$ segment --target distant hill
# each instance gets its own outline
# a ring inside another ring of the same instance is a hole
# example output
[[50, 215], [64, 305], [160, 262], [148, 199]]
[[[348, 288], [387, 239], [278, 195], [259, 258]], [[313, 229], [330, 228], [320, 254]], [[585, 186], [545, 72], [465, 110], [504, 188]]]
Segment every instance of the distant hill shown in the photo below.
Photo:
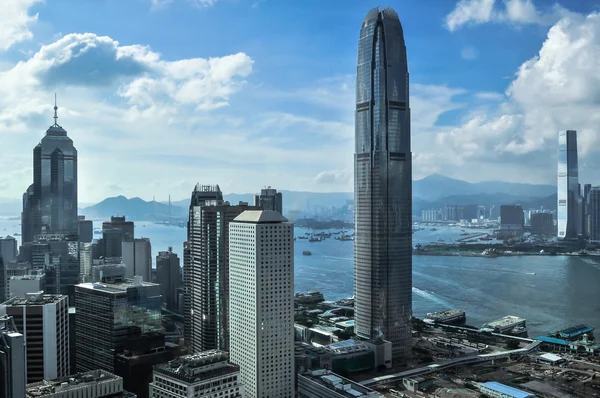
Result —
[[[121, 196], [108, 198], [92, 206], [86, 207], [80, 210], [80, 214], [84, 215], [89, 219], [107, 219], [114, 215], [125, 215], [127, 219], [132, 221], [141, 220], [163, 219], [169, 215], [169, 205], [158, 202], [152, 201], [147, 202], [142, 199], [137, 197], [129, 199], [121, 195]], [[184, 208], [171, 205], [171, 216], [180, 217], [186, 216], [187, 212]]]
[[472, 183], [447, 177], [438, 174], [434, 174], [419, 180], [413, 182], [413, 197], [417, 197], [429, 201], [435, 201], [439, 199], [456, 195], [468, 195], [485, 194], [489, 195], [504, 194], [520, 197], [546, 197], [556, 193], [556, 186], [550, 185], [541, 185], [518, 183], [511, 183], [495, 181]]

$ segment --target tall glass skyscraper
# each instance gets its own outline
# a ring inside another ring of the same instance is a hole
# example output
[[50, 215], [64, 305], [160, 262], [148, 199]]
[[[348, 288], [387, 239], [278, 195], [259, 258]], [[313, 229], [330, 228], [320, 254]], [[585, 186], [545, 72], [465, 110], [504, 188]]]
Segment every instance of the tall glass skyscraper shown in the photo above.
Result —
[[356, 90], [355, 178], [354, 182], [355, 202], [355, 227], [354, 260], [356, 334], [363, 338], [383, 338], [392, 342], [394, 358], [408, 358], [411, 353], [411, 339], [410, 322], [412, 311], [412, 167], [410, 139], [409, 79], [403, 30], [397, 13], [389, 8], [381, 10], [375, 8], [368, 12], [363, 22], [358, 47], [358, 60]]
[[77, 196], [77, 151], [73, 145], [73, 141], [67, 136], [67, 132], [57, 123], [57, 106], [55, 106], [55, 123], [49, 127], [40, 143], [34, 148], [33, 161], [34, 180], [32, 184], [24, 195], [23, 202], [22, 227], [22, 243], [33, 242], [36, 235], [44, 233], [78, 235]]
[[577, 132], [575, 130], [559, 131], [558, 173], [557, 189], [558, 203], [557, 211], [558, 231], [558, 239], [577, 239], [581, 232], [581, 197], [578, 176]]

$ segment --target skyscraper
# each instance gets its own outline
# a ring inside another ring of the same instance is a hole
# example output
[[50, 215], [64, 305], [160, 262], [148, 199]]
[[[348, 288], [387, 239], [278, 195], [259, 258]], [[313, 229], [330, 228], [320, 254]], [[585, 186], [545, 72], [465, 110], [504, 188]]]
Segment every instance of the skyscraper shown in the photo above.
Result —
[[184, 252], [183, 256], [184, 260], [183, 268], [184, 290], [184, 341], [186, 346], [190, 347], [192, 343], [192, 319], [194, 315], [192, 308], [192, 301], [194, 292], [193, 288], [192, 267], [192, 257], [190, 251], [190, 243], [192, 230], [190, 221], [193, 216], [194, 208], [198, 206], [203, 206], [206, 201], [217, 200], [223, 200], [223, 195], [218, 185], [204, 185], [196, 184], [191, 195], [188, 217], [187, 230], [187, 242], [184, 243]]
[[34, 149], [33, 158], [33, 183], [24, 195], [23, 201], [22, 226], [22, 237], [23, 243], [32, 242], [38, 234], [46, 233], [72, 235], [78, 235], [77, 194], [77, 151], [73, 145], [73, 141], [67, 136], [67, 132], [57, 123], [57, 108], [55, 104], [54, 124], [49, 127], [41, 141]]
[[274, 189], [269, 186], [268, 188], [262, 189], [260, 195], [255, 195], [254, 202], [254, 206], [260, 207], [264, 210], [269, 210], [278, 211], [281, 215], [283, 212], [282, 193]]
[[88, 243], [93, 241], [93, 220], [85, 220], [85, 216], [79, 215], [78, 218], [78, 233], [80, 242]]
[[8, 263], [16, 260], [17, 256], [17, 242], [15, 238], [11, 236], [7, 236], [4, 238], [0, 238], [0, 255], [6, 263]]
[[170, 246], [168, 251], [160, 251], [156, 257], [156, 265], [157, 281], [161, 287], [161, 294], [163, 303], [166, 303], [167, 308], [171, 310], [177, 310], [177, 290], [180, 285], [180, 262], [177, 254], [172, 252], [172, 248]]
[[575, 130], [559, 131], [558, 172], [557, 190], [558, 202], [557, 220], [558, 228], [558, 238], [567, 240], [572, 239], [577, 239], [581, 232], [581, 197], [578, 178], [577, 132]]
[[126, 221], [126, 216], [112, 216], [110, 221], [106, 221], [102, 223], [103, 243], [103, 257], [122, 257], [122, 242], [126, 241], [130, 242], [134, 240], [134, 222], [130, 221]]
[[49, 295], [42, 292], [34, 293], [27, 293], [25, 297], [13, 298], [3, 303], [0, 309], [0, 315], [7, 315], [12, 317], [17, 330], [22, 331], [26, 346], [27, 374], [27, 382], [31, 383], [41, 380], [69, 376], [69, 336], [68, 299], [65, 295]]
[[588, 193], [587, 202], [588, 215], [587, 220], [587, 228], [589, 240], [597, 242], [600, 241], [600, 187], [596, 186], [597, 187], [592, 187]]
[[130, 241], [122, 241], [122, 261], [126, 266], [127, 270], [126, 275], [127, 278], [132, 278], [135, 276], [141, 276], [145, 282], [152, 282], [152, 268], [151, 243], [148, 238], [138, 238]]
[[245, 211], [229, 224], [230, 234], [229, 246], [230, 258], [230, 292], [231, 360], [240, 366], [246, 397], [251, 398], [286, 398], [294, 396], [294, 272], [293, 241], [294, 227], [278, 211]]
[[403, 30], [397, 13], [389, 8], [381, 10], [375, 8], [368, 12], [362, 24], [358, 48], [358, 59], [356, 89], [356, 125], [354, 162], [355, 228], [354, 257], [356, 332], [359, 337], [368, 339], [383, 338], [393, 343], [393, 357], [409, 357], [411, 353], [411, 339], [410, 322], [412, 310], [412, 162], [410, 130], [409, 79]]
[[191, 259], [192, 279], [192, 310], [194, 315], [192, 319], [192, 348], [196, 352], [214, 349], [229, 351], [229, 223], [246, 210], [256, 210], [261, 209], [242, 202], [238, 205], [232, 206], [227, 202], [220, 200], [204, 201], [202, 206], [193, 207], [190, 217], [190, 238], [189, 243]]
[[18, 331], [12, 317], [8, 316], [0, 316], [0, 398], [25, 397], [26, 379], [26, 360], [24, 336]]

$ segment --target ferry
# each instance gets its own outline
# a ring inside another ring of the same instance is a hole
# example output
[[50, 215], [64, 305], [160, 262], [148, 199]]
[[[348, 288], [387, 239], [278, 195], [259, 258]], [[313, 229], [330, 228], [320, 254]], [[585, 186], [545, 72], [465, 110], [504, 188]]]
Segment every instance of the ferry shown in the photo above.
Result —
[[425, 323], [432, 324], [438, 323], [445, 324], [457, 324], [464, 323], [466, 319], [466, 315], [465, 311], [457, 309], [448, 310], [439, 312], [428, 313], [423, 320]]
[[311, 236], [309, 240], [309, 242], [319, 242], [323, 239], [316, 237], [318, 238], [316, 238], [312, 236]]
[[512, 334], [515, 330], [522, 335], [522, 328], [527, 334], [526, 325], [526, 319], [515, 316], [506, 316], [498, 320], [483, 325], [482, 329], [492, 329], [495, 333], [508, 334]]
[[302, 254], [305, 255], [309, 256], [313, 254], [309, 251], [303, 251]]

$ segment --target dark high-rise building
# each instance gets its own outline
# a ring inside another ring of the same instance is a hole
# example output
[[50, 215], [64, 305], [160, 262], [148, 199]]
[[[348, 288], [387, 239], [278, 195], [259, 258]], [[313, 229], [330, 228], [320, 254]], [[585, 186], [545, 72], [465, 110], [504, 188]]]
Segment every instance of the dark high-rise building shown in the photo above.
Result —
[[283, 213], [282, 194], [281, 192], [277, 192], [277, 190], [270, 187], [261, 190], [261, 195], [255, 195], [254, 201], [254, 205], [261, 208], [265, 210], [271, 210], [279, 212], [281, 214]]
[[126, 221], [126, 216], [112, 216], [110, 221], [103, 222], [102, 227], [103, 238], [102, 239], [104, 246], [103, 256], [108, 258], [113, 257], [122, 257], [122, 241], [130, 242], [134, 240], [134, 223], [131, 221]]
[[183, 268], [184, 290], [184, 340], [186, 346], [192, 347], [192, 319], [193, 315], [192, 306], [192, 297], [194, 293], [193, 286], [194, 280], [192, 274], [192, 259], [190, 251], [191, 229], [190, 220], [192, 219], [194, 208], [204, 205], [206, 201], [223, 200], [223, 195], [218, 185], [204, 185], [196, 184], [191, 195], [188, 217], [187, 230], [187, 241], [184, 245], [184, 263]]
[[22, 229], [22, 243], [35, 241], [36, 235], [46, 233], [72, 235], [77, 235], [78, 231], [77, 200], [77, 151], [67, 133], [57, 122], [57, 107], [55, 104], [55, 122], [46, 132], [40, 143], [33, 150], [33, 183], [27, 190], [23, 198]]
[[553, 217], [553, 213], [539, 212], [537, 213], [533, 213], [530, 218], [531, 232], [535, 234], [550, 235], [555, 234], [554, 226]]
[[588, 201], [589, 192], [591, 191], [592, 185], [590, 184], [585, 184], [583, 190], [583, 195], [581, 203], [581, 233], [584, 238], [588, 238], [589, 234], [588, 225], [588, 218], [589, 214]]
[[126, 266], [127, 270], [126, 277], [131, 279], [135, 276], [141, 276], [144, 281], [151, 282], [152, 280], [152, 267], [151, 244], [149, 238], [138, 238], [131, 241], [122, 241], [122, 261]]
[[26, 350], [24, 337], [17, 329], [12, 317], [5, 315], [0, 317], [0, 398], [24, 397], [26, 385]]
[[190, 237], [189, 241], [192, 275], [192, 327], [191, 346], [194, 352], [215, 349], [229, 350], [229, 223], [245, 210], [257, 210], [261, 208], [242, 203], [234, 207], [220, 199], [212, 201], [205, 201], [203, 205], [193, 207], [190, 218]]
[[558, 173], [558, 180], [557, 187], [558, 197], [557, 218], [559, 239], [577, 239], [581, 232], [581, 195], [579, 186], [578, 173], [577, 132], [573, 130], [569, 130], [559, 132]]
[[358, 59], [356, 89], [356, 123], [354, 168], [355, 226], [354, 260], [356, 332], [359, 337], [369, 339], [381, 337], [393, 343], [393, 357], [411, 357], [411, 337], [410, 322], [412, 311], [412, 164], [409, 95], [409, 79], [405, 44], [402, 27], [397, 13], [389, 8], [381, 10], [375, 8], [368, 12], [362, 24], [358, 48]]
[[25, 297], [13, 298], [2, 304], [1, 313], [13, 317], [17, 330], [22, 331], [26, 341], [27, 378], [27, 382], [30, 383], [50, 378], [65, 377], [69, 375], [69, 338], [68, 297], [61, 295], [52, 295], [37, 292], [27, 293]]
[[588, 211], [587, 224], [588, 236], [589, 240], [598, 242], [600, 239], [600, 186], [590, 188], [587, 199], [587, 205]]
[[7, 298], [7, 279], [6, 267], [4, 262], [2, 256], [0, 256], [0, 303], [4, 302]]
[[93, 220], [86, 220], [85, 217], [80, 215], [78, 218], [78, 233], [80, 242], [88, 243], [93, 241]]
[[78, 372], [99, 369], [114, 372], [115, 360], [115, 354], [123, 351], [126, 341], [130, 338], [148, 332], [162, 332], [160, 285], [146, 282], [137, 276], [134, 280], [130, 280], [101, 284], [85, 283], [75, 286], [75, 306], [77, 310], [76, 335], [76, 359]]
[[17, 242], [15, 238], [11, 236], [7, 236], [4, 238], [0, 238], [0, 257], [2, 257], [6, 263], [8, 263], [16, 260], [18, 252], [17, 249]]
[[163, 303], [166, 303], [167, 308], [171, 310], [178, 311], [178, 293], [177, 291], [180, 286], [180, 261], [176, 253], [173, 253], [170, 246], [168, 251], [159, 252], [156, 258], [156, 263], [157, 281], [161, 287], [161, 294]]
[[518, 232], [523, 231], [524, 227], [524, 216], [523, 209], [521, 205], [515, 204], [517, 205], [501, 205], [500, 212], [500, 222], [501, 230], [511, 231]]

